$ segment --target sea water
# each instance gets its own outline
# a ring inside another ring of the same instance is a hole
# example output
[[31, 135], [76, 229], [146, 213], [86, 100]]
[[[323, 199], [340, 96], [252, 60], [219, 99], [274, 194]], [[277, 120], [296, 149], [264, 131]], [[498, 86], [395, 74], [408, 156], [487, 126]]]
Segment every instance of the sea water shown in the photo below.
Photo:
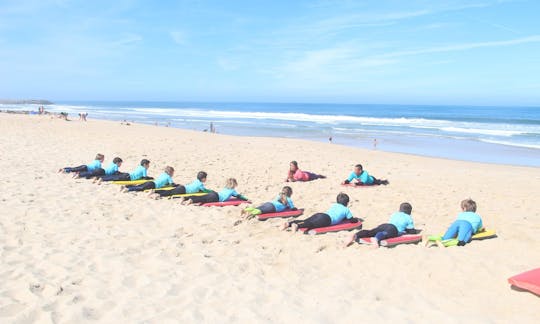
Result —
[[[210, 122], [218, 133], [245, 136], [262, 136], [296, 138], [340, 144], [372, 149], [462, 160], [517, 165], [540, 166], [540, 107], [498, 107], [350, 104], [258, 103], [144, 102], [94, 102], [60, 102], [44, 107], [49, 112], [67, 112], [72, 119], [77, 119], [77, 113], [87, 112], [90, 118], [126, 121], [204, 131], [210, 131]], [[12, 105], [0, 105], [0, 110], [38, 110], [38, 105]]]

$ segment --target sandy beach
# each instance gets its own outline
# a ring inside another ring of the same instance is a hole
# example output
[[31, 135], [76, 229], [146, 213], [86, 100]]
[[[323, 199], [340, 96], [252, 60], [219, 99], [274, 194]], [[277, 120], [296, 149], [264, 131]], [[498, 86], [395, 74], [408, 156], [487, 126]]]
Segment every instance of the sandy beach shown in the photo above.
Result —
[[[540, 209], [536, 203], [540, 193], [540, 169], [439, 159], [353, 148], [332, 144], [280, 138], [238, 137], [137, 124], [128, 126], [109, 121], [68, 122], [46, 116], [0, 114], [1, 141], [0, 146], [2, 177], [0, 224], [0, 323], [77, 323], [84, 322], [127, 323], [225, 322], [320, 323], [382, 322], [415, 323], [437, 322], [444, 323], [539, 323], [539, 296], [511, 289], [506, 278], [540, 266]], [[213, 207], [183, 206], [176, 200], [153, 200], [141, 193], [122, 193], [112, 184], [95, 185], [90, 181], [55, 173], [60, 167], [87, 164], [98, 153], [104, 153], [106, 165], [116, 156], [123, 158], [122, 172], [132, 171], [143, 157], [151, 161], [149, 175], [157, 176], [167, 164], [175, 168], [174, 181], [181, 184], [191, 182], [200, 169], [209, 173], [207, 187], [220, 190], [229, 176], [238, 179], [238, 190], [256, 204], [271, 200], [283, 186], [289, 161], [296, 159], [303, 170], [324, 174], [327, 178], [305, 183], [291, 183], [295, 205], [307, 209], [303, 217], [326, 211], [341, 190], [350, 196], [353, 215], [362, 218], [365, 229], [386, 222], [402, 201], [411, 202], [416, 226], [428, 234], [443, 232], [459, 213], [460, 200], [470, 197], [475, 200], [486, 227], [497, 230], [498, 237], [457, 248], [426, 248], [421, 244], [375, 249], [356, 244], [344, 250], [341, 243], [351, 235], [349, 231], [313, 236], [279, 231], [282, 219], [244, 221], [235, 227], [242, 207]], [[374, 176], [388, 179], [391, 185], [366, 188], [347, 188], [340, 185], [358, 162]]]

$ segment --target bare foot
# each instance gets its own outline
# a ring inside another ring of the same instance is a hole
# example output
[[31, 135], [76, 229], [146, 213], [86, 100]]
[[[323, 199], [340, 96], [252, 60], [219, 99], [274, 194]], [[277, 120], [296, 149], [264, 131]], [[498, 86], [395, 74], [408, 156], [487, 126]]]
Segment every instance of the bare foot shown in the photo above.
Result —
[[356, 237], [356, 233], [355, 233], [351, 235], [348, 241], [345, 242], [344, 246], [345, 248], [351, 245], [355, 242]]
[[121, 186], [120, 187], [120, 192], [125, 193], [123, 192], [127, 192], [127, 187], [123, 185]]
[[58, 170], [58, 173], [65, 173], [65, 170], [62, 168]]
[[281, 225], [280, 229], [283, 231], [287, 229], [287, 227], [288, 229], [290, 225], [289, 222], [285, 222]]
[[370, 248], [374, 249], [378, 249], [380, 247], [379, 242], [381, 241], [377, 240], [374, 236], [371, 240], [372, 242], [372, 247]]
[[193, 201], [192, 199], [188, 199], [183, 203], [186, 205], [190, 205], [194, 202]]
[[423, 243], [424, 241], [424, 246], [427, 247], [431, 246], [431, 242], [432, 243], [429, 239], [427, 235], [424, 235], [422, 238]]
[[155, 189], [151, 189], [149, 190], [147, 195], [149, 196], [147, 197], [153, 197], [155, 193]]
[[442, 248], [446, 248], [445, 247], [443, 243], [442, 240], [437, 240], [435, 241], [437, 246]]
[[102, 181], [103, 181], [102, 178], [100, 178], [98, 179], [96, 184], [99, 185], [101, 185]]
[[149, 198], [156, 200], [160, 198], [160, 195], [156, 193], [155, 193], [151, 195], [148, 195]]
[[290, 226], [293, 233], [297, 232], [298, 230], [298, 224], [294, 223], [293, 222]]
[[79, 173], [74, 173], [72, 177], [76, 179], [80, 177]]

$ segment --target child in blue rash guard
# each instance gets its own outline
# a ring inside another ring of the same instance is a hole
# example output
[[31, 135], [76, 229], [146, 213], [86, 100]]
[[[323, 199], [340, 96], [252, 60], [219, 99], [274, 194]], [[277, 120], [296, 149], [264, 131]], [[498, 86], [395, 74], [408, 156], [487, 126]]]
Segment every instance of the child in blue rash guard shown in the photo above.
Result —
[[354, 242], [358, 242], [360, 238], [372, 237], [375, 242], [374, 247], [379, 248], [379, 242], [382, 240], [399, 236], [405, 233], [411, 234], [416, 233], [413, 220], [411, 216], [412, 206], [409, 202], [400, 203], [399, 211], [392, 214], [388, 223], [382, 224], [370, 230], [361, 230], [351, 236], [350, 240], [345, 243], [345, 246], [349, 246]]
[[245, 208], [241, 213], [241, 217], [251, 218], [258, 215], [270, 213], [281, 212], [287, 209], [290, 210], [296, 210], [296, 209], [291, 198], [293, 192], [291, 187], [287, 186], [284, 186], [281, 191], [276, 198], [272, 202], [268, 202], [261, 205], [256, 208], [250, 207]]
[[73, 172], [76, 173], [88, 171], [88, 172], [92, 172], [97, 169], [100, 168], [104, 160], [104, 155], [99, 153], [98, 153], [93, 161], [86, 165], [82, 165], [75, 167], [65, 167], [58, 170], [59, 173], [69, 173]]
[[174, 185], [172, 177], [174, 174], [174, 168], [170, 166], [166, 166], [162, 174], [155, 179], [156, 180], [149, 181], [140, 185], [132, 186], [121, 186], [121, 192], [134, 191], [142, 191], [150, 189], [154, 189], [163, 187], [167, 185]]
[[94, 178], [98, 178], [102, 176], [118, 174], [119, 172], [119, 168], [123, 162], [121, 158], [117, 157], [116, 156], [110, 164], [104, 169], [103, 168], [99, 168], [91, 172], [89, 171], [80, 172], [76, 177], [79, 178], [83, 178], [83, 177], [87, 179]]
[[435, 240], [436, 244], [441, 247], [454, 246], [463, 246], [471, 241], [473, 235], [483, 230], [483, 225], [481, 217], [476, 212], [477, 206], [476, 202], [469, 198], [462, 201], [461, 206], [462, 212], [457, 217], [456, 221], [453, 222], [442, 237], [430, 237], [425, 244], [428, 245], [430, 241]]
[[284, 230], [290, 227], [294, 233], [300, 228], [307, 228], [306, 233], [311, 229], [331, 226], [341, 223], [345, 219], [349, 219], [356, 223], [359, 219], [354, 218], [350, 210], [347, 206], [349, 202], [349, 196], [344, 193], [339, 193], [336, 198], [336, 203], [332, 204], [329, 210], [325, 213], [317, 213], [304, 220], [297, 220], [285, 222], [280, 229]]
[[183, 204], [189, 205], [195, 203], [200, 203], [223, 202], [227, 200], [232, 197], [236, 197], [241, 200], [248, 200], [244, 196], [240, 195], [235, 189], [237, 185], [237, 180], [233, 178], [229, 178], [226, 182], [225, 188], [218, 193], [213, 191], [201, 196], [190, 196], [184, 197]]
[[150, 165], [150, 161], [146, 159], [142, 159], [139, 166], [131, 173], [119, 173], [110, 175], [106, 175], [99, 178], [98, 177], [94, 178], [94, 182], [101, 184], [102, 181], [132, 181], [141, 179], [145, 179], [152, 180], [153, 178], [147, 176], [147, 171]]
[[207, 173], [203, 171], [199, 171], [197, 175], [197, 179], [190, 183], [186, 185], [178, 185], [176, 188], [168, 190], [153, 190], [149, 192], [149, 197], [156, 199], [160, 197], [164, 197], [169, 196], [181, 194], [188, 194], [200, 192], [208, 192], [204, 185], [207, 179]]
[[361, 164], [357, 164], [354, 169], [349, 176], [342, 184], [347, 184], [352, 183], [356, 185], [378, 185], [382, 184], [385, 185], [389, 184], [388, 180], [384, 180], [378, 179], [370, 175], [369, 175], [367, 171], [363, 170], [363, 166]]

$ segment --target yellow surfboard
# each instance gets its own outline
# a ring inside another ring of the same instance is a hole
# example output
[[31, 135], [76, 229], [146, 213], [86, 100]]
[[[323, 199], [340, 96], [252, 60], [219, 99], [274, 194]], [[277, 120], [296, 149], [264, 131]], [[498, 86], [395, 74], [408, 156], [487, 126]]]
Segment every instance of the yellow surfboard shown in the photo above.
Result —
[[474, 234], [471, 239], [474, 240], [480, 240], [485, 239], [492, 238], [497, 236], [495, 230], [487, 229], [484, 230], [484, 231]]
[[153, 180], [146, 180], [142, 179], [140, 180], [136, 180], [118, 181], [112, 181], [113, 184], [122, 185], [137, 185], [142, 184]]

